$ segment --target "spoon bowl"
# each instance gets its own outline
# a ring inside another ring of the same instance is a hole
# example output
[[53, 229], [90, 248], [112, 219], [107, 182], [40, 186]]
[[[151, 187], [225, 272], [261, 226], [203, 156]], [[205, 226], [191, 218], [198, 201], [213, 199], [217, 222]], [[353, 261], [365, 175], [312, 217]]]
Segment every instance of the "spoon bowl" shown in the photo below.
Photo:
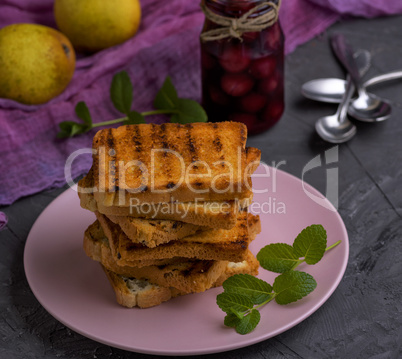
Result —
[[350, 121], [346, 119], [341, 122], [339, 121], [339, 117], [336, 113], [335, 115], [326, 116], [319, 119], [315, 124], [315, 128], [320, 137], [326, 141], [332, 143], [342, 143], [348, 141], [355, 136], [356, 132], [356, 127]]
[[[356, 126], [350, 122], [347, 116], [347, 111], [350, 100], [355, 90], [354, 84], [350, 75], [348, 74], [346, 84], [343, 84], [343, 92], [342, 92], [340, 104], [335, 114], [333, 115], [322, 117], [317, 120], [315, 126], [316, 131], [321, 138], [330, 143], [341, 143], [349, 141], [356, 133]], [[355, 58], [355, 67], [359, 74], [364, 74], [368, 69], [370, 65], [370, 60], [371, 58], [369, 52], [365, 50], [359, 50], [354, 54], [348, 53]]]
[[355, 88], [349, 75], [346, 84], [347, 87], [340, 104], [335, 114], [319, 118], [316, 122], [315, 127], [316, 131], [321, 138], [330, 143], [343, 143], [349, 141], [356, 133], [356, 127], [347, 117], [347, 108]]
[[340, 103], [345, 92], [346, 85], [346, 81], [341, 79], [335, 78], [322, 78], [318, 79], [311, 80], [303, 84], [301, 88], [301, 92], [306, 98], [317, 101], [328, 103]]
[[329, 103], [340, 103], [345, 92], [346, 85], [346, 81], [341, 79], [333, 78], [324, 78], [320, 79], [315, 79], [307, 82], [302, 85], [301, 91], [304, 96], [312, 100]]
[[358, 120], [365, 122], [378, 122], [383, 121], [387, 119], [391, 116], [392, 110], [391, 106], [389, 102], [376, 96], [372, 94], [367, 93], [363, 88], [359, 93], [359, 97], [352, 101], [348, 109], [349, 115]]

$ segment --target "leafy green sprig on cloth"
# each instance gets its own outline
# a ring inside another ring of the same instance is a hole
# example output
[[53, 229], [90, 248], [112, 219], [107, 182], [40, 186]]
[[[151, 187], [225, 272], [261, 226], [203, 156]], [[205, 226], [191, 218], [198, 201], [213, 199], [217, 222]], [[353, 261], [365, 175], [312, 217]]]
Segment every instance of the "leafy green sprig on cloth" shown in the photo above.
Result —
[[229, 277], [223, 284], [224, 292], [217, 296], [217, 304], [226, 314], [224, 321], [225, 325], [236, 329], [239, 334], [246, 334], [255, 329], [259, 322], [261, 316], [258, 309], [273, 300], [280, 305], [288, 304], [303, 298], [313, 291], [317, 285], [316, 281], [310, 274], [295, 270], [302, 262], [311, 265], [318, 263], [322, 258], [326, 251], [338, 245], [342, 241], [338, 241], [327, 248], [327, 235], [323, 225], [312, 225], [302, 230], [295, 240], [292, 246], [284, 243], [275, 243], [266, 246], [259, 251], [257, 258], [263, 268], [281, 274], [275, 278], [273, 285], [248, 274], [239, 274]]
[[167, 77], [162, 86], [155, 97], [153, 105], [155, 109], [153, 110], [142, 112], [131, 110], [133, 97], [133, 86], [127, 73], [123, 71], [114, 75], [111, 85], [110, 92], [110, 97], [115, 108], [125, 116], [120, 118], [97, 123], [93, 123], [91, 115], [86, 103], [81, 101], [76, 105], [75, 110], [77, 116], [81, 121], [77, 122], [73, 121], [64, 121], [59, 124], [60, 130], [56, 137], [63, 138], [71, 137], [85, 133], [96, 127], [107, 126], [120, 123], [125, 124], [136, 124], [145, 123], [145, 117], [152, 115], [170, 115], [170, 121], [176, 123], [207, 122], [207, 116], [202, 106], [193, 100], [179, 97], [170, 77]]

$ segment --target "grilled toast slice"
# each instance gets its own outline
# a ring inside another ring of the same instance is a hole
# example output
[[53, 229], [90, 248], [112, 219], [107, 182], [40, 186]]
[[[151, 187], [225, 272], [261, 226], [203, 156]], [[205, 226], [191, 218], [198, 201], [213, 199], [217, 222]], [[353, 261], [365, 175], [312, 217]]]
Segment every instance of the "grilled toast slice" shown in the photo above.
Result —
[[141, 280], [148, 279], [151, 283], [166, 287], [174, 287], [185, 292], [201, 292], [211, 287], [216, 280], [222, 275], [226, 268], [228, 263], [227, 261], [210, 261], [182, 259], [174, 263], [141, 267], [123, 266], [119, 266], [114, 259], [109, 245], [102, 232], [97, 232], [93, 233], [89, 227], [84, 236], [84, 249], [87, 255], [94, 260], [99, 262], [107, 269], [119, 275], [126, 277], [134, 277]]
[[243, 211], [239, 213], [236, 226], [229, 230], [218, 229], [200, 232], [177, 241], [173, 241], [153, 248], [149, 248], [140, 244], [134, 243], [123, 233], [119, 227], [102, 215], [97, 212], [97, 217], [112, 248], [112, 252], [116, 261], [120, 265], [130, 265], [131, 261], [158, 259], [164, 259], [178, 257], [193, 258], [209, 260], [226, 260], [236, 262], [244, 260], [247, 252], [248, 245], [255, 236], [260, 230], [260, 224], [259, 217], [247, 213], [247, 211]]
[[212, 202], [176, 202], [143, 204], [138, 206], [111, 206], [113, 207], [104, 206], [96, 201], [92, 193], [90, 192], [94, 185], [93, 182], [92, 170], [90, 170], [87, 176], [82, 179], [79, 183], [79, 194], [81, 207], [89, 210], [95, 212], [97, 211], [107, 216], [112, 216], [166, 220], [179, 221], [205, 227], [231, 229], [236, 223], [237, 213], [239, 208], [245, 208], [251, 203], [252, 197], [238, 201]]
[[[126, 277], [115, 273], [104, 267], [103, 268], [115, 292], [117, 302], [121, 305], [130, 308], [134, 307], [147, 308], [158, 305], [172, 298], [183, 295], [190, 293], [172, 287], [164, 287], [154, 284], [147, 280], [136, 279], [135, 277]], [[235, 274], [249, 274], [255, 276], [258, 274], [259, 263], [252, 253], [248, 252], [247, 258], [243, 262], [237, 263], [229, 262], [224, 271], [212, 286], [213, 287], [221, 286], [226, 279]]]
[[208, 227], [196, 225], [179, 221], [163, 220], [146, 220], [130, 217], [109, 215], [108, 217], [113, 223], [117, 224], [131, 241], [135, 243], [140, 243], [146, 247], [153, 248], [161, 244], [180, 239], [196, 233], [211, 229]]
[[128, 125], [112, 129], [105, 129], [97, 132], [93, 140], [94, 153], [93, 158], [94, 183], [98, 190], [94, 193], [95, 201], [104, 206], [128, 206], [130, 199], [135, 199], [140, 203], [180, 202], [209, 201], [222, 201], [249, 198], [251, 190], [251, 179], [246, 172], [247, 160], [246, 147], [247, 129], [244, 124], [233, 122], [222, 122], [218, 123], [200, 123], [184, 124], [168, 123], [160, 125], [150, 124]]
[[234, 201], [216, 202], [203, 202], [195, 203], [191, 202], [179, 203], [165, 203], [151, 204], [150, 206], [114, 207], [106, 207], [98, 204], [97, 210], [101, 213], [107, 216], [113, 215], [127, 217], [142, 218], [146, 220], [151, 219], [155, 219], [179, 221], [205, 227], [229, 229], [233, 228], [236, 223], [237, 215], [239, 208], [246, 208], [251, 203], [251, 199], [238, 203]]
[[[213, 202], [199, 202], [195, 203], [187, 202], [173, 202], [144, 205], [134, 205], [137, 201], [132, 201], [131, 205], [125, 206], [115, 206], [109, 207], [97, 202], [93, 194], [96, 188], [94, 182], [93, 173], [94, 171], [92, 167], [88, 174], [83, 179], [79, 181], [78, 192], [80, 199], [81, 207], [94, 212], [97, 211], [108, 216], [169, 220], [184, 222], [206, 227], [230, 229], [235, 225], [236, 221], [238, 208], [245, 208], [252, 202], [252, 193], [244, 199], [235, 201]], [[259, 164], [261, 156], [261, 151], [255, 148], [249, 147], [246, 150], [246, 170], [251, 174], [255, 171]], [[119, 222], [124, 221], [121, 217]], [[125, 219], [129, 222], [129, 218]]]
[[[85, 232], [84, 237], [84, 250], [89, 257], [104, 258], [109, 259], [109, 252], [113, 253], [112, 254], [110, 265], [114, 265], [112, 264], [115, 263], [115, 256], [119, 254], [114, 252], [114, 245], [110, 245], [108, 238], [106, 237], [102, 228], [98, 220], [97, 220], [89, 226]], [[163, 265], [167, 265], [180, 263], [189, 259], [187, 258], [176, 257], [176, 258], [159, 259], [141, 260], [133, 261], [129, 263], [134, 267], [157, 266]], [[98, 245], [99, 238], [103, 238], [101, 239], [102, 245]]]
[[124, 307], [133, 308], [133, 307], [146, 308], [156, 306], [172, 298], [172, 292], [170, 288], [160, 286], [153, 284], [146, 280], [141, 280], [134, 278], [128, 278], [117, 274], [103, 267], [109, 281], [115, 293], [117, 302]]
[[261, 152], [259, 149], [252, 147], [246, 147], [246, 164], [247, 162], [246, 171], [247, 174], [251, 175], [255, 172], [258, 167], [260, 163], [261, 157]]

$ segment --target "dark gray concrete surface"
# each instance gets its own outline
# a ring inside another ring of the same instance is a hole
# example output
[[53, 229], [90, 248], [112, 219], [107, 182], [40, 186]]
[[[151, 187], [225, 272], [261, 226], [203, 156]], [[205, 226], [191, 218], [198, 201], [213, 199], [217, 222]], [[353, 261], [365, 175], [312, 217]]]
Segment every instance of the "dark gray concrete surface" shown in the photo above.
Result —
[[[376, 93], [391, 100], [394, 110], [392, 118], [384, 123], [372, 124], [358, 124], [358, 136], [349, 143], [339, 146], [339, 211], [346, 225], [350, 239], [350, 257], [345, 275], [338, 288], [322, 307], [299, 325], [273, 338], [252, 346], [229, 352], [208, 356], [212, 358], [397, 358], [402, 358], [402, 279], [402, 80], [375, 87]], [[320, 104], [301, 98], [300, 87], [305, 81], [320, 77], [342, 77], [343, 72], [331, 53], [328, 43], [328, 35], [336, 31], [345, 33], [353, 46], [368, 49], [373, 57], [369, 76], [402, 68], [402, 16], [369, 20], [351, 19], [335, 25], [321, 36], [300, 47], [286, 59], [286, 112], [278, 125], [264, 134], [250, 138], [248, 144], [261, 149], [263, 160], [267, 162], [285, 160], [287, 164], [280, 168], [300, 178], [306, 162], [333, 146], [322, 141], [313, 131], [316, 118], [336, 111], [333, 105]], [[64, 190], [60, 189], [41, 193], [21, 200], [8, 207], [0, 208], [10, 217], [6, 229], [0, 232], [0, 358], [145, 358], [150, 356], [128, 352], [103, 345], [79, 335], [62, 325], [43, 309], [30, 290], [23, 270], [23, 253], [25, 240], [33, 223], [44, 208]], [[310, 171], [305, 179], [322, 192], [325, 192], [325, 168]]]

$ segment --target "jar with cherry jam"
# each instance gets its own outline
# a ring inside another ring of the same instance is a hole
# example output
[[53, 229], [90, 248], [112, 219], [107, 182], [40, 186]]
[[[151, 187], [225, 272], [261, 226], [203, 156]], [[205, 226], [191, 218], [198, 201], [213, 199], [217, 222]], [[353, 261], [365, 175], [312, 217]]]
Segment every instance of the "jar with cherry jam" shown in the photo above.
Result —
[[[255, 134], [263, 132], [272, 126], [280, 119], [284, 109], [284, 37], [277, 16], [279, 7], [278, 0], [270, 2], [258, 0], [203, 0], [202, 5], [205, 15], [205, 21], [201, 36], [202, 101], [210, 122], [233, 121], [246, 123], [249, 134]], [[232, 18], [239, 21], [236, 23], [232, 22]]]

